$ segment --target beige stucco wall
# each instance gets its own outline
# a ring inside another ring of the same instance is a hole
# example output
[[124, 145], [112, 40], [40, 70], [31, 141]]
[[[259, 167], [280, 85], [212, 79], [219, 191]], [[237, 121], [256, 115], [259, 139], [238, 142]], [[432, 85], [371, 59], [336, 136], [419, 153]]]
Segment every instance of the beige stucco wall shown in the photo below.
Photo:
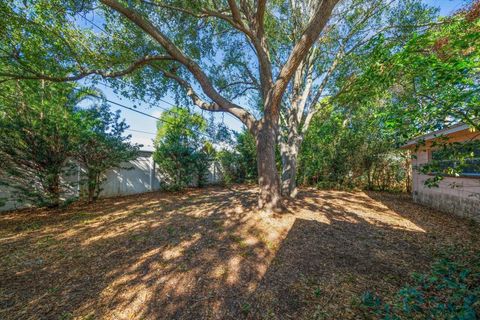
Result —
[[439, 183], [439, 187], [434, 187], [430, 188], [425, 185], [424, 181], [432, 176], [422, 175], [414, 168], [428, 162], [430, 158], [430, 150], [424, 150], [416, 151], [416, 159], [412, 159], [413, 171], [413, 199], [417, 202], [437, 209], [449, 213], [455, 214], [461, 216], [468, 217], [480, 222], [480, 178], [450, 177], [446, 177]]

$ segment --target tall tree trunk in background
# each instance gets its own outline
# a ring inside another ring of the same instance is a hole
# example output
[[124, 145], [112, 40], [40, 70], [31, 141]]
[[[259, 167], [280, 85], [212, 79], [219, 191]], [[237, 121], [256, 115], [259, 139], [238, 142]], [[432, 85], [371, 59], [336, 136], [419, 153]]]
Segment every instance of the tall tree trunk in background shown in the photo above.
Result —
[[287, 142], [281, 141], [280, 144], [280, 148], [282, 164], [282, 172], [281, 176], [282, 190], [282, 195], [291, 198], [295, 198], [298, 192], [296, 180], [297, 174], [297, 165], [299, 148], [300, 144], [298, 139], [288, 139]]
[[256, 138], [257, 160], [258, 178], [260, 191], [258, 201], [259, 208], [268, 211], [280, 211], [282, 207], [281, 196], [280, 181], [275, 159], [275, 149], [277, 140], [278, 122], [272, 121], [267, 118], [258, 123]]
[[54, 173], [49, 180], [47, 188], [46, 188], [49, 195], [49, 202], [48, 206], [54, 208], [58, 207], [60, 204], [60, 194], [61, 190], [60, 183], [60, 174], [56, 173]]
[[409, 150], [407, 150], [405, 156], [405, 177], [406, 175], [405, 182], [405, 189], [407, 193], [411, 193], [412, 191], [412, 170], [411, 151]]

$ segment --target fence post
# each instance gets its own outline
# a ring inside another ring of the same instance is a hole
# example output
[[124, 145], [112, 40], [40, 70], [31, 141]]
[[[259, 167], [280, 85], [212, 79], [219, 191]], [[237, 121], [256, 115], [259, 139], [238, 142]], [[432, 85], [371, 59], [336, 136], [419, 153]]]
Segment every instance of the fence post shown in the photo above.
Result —
[[154, 173], [155, 167], [154, 169], [155, 164], [153, 160], [153, 156], [150, 156], [149, 159], [150, 178], [150, 191], [153, 191], [153, 181]]

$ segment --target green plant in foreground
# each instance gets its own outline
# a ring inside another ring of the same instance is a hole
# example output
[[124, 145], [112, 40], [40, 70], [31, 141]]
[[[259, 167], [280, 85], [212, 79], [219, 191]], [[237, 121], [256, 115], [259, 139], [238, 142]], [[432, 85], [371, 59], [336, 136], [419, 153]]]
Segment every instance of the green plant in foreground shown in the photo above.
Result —
[[368, 318], [385, 319], [454, 319], [463, 320], [478, 319], [480, 312], [480, 252], [468, 255], [463, 253], [455, 258], [449, 257], [442, 258], [433, 263], [430, 271], [425, 274], [413, 274], [411, 284], [402, 288], [391, 302], [386, 302], [380, 297], [366, 291], [362, 296], [361, 307]]

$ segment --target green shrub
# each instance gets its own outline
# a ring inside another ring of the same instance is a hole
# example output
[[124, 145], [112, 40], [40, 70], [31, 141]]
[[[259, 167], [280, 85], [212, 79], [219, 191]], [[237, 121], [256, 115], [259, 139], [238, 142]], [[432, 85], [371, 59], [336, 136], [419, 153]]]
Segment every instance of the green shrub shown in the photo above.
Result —
[[442, 258], [433, 263], [430, 272], [426, 274], [413, 274], [412, 284], [404, 287], [399, 291], [392, 302], [386, 302], [381, 298], [369, 292], [363, 293], [361, 307], [368, 318], [383, 319], [453, 319], [464, 320], [477, 319], [480, 313], [480, 252], [473, 254], [463, 253], [459, 255]]

